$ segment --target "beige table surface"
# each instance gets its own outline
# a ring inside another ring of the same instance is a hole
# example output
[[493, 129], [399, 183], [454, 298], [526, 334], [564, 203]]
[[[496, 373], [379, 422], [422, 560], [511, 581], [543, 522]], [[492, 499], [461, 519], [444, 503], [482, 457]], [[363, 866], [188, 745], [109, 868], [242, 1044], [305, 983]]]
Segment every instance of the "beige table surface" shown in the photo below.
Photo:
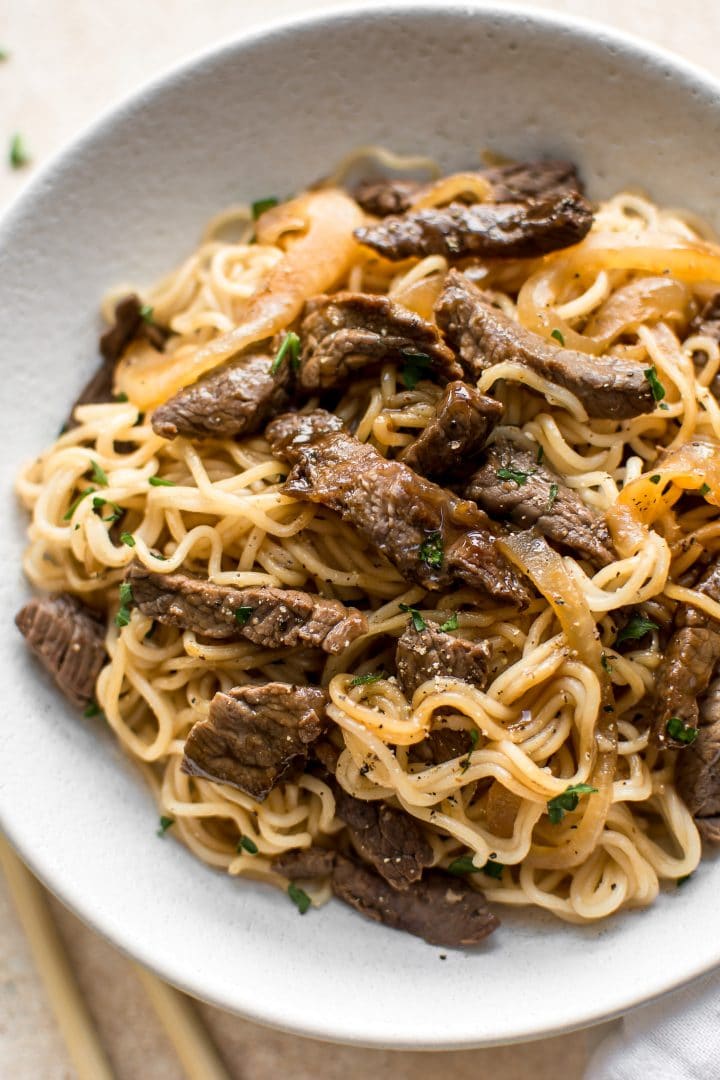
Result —
[[[3, 148], [14, 131], [22, 132], [35, 162], [40, 163], [95, 118], [98, 113], [176, 61], [268, 18], [312, 7], [332, 6], [328, 0], [273, 0], [265, 5], [249, 0], [2, 0], [0, 7], [0, 46], [12, 54], [0, 67], [0, 210], [23, 185], [33, 169], [10, 171]], [[467, 1080], [488, 1074], [498, 1080], [581, 1080], [587, 1057], [609, 1026], [519, 1047], [436, 1055], [359, 1050], [323, 1044], [269, 1031], [208, 1006], [200, 1008], [222, 1051], [232, 1076], [246, 1080], [366, 1080], [441, 1080]], [[181, 1080], [183, 1074], [126, 959], [53, 901], [53, 908], [116, 1073], [121, 1080]], [[0, 1077], [16, 1080], [60, 1080], [74, 1076], [16, 919], [0, 880]], [[720, 4], [709, 0], [541, 0], [526, 0], [528, 5], [595, 17], [669, 47], [713, 71], [719, 69]]]

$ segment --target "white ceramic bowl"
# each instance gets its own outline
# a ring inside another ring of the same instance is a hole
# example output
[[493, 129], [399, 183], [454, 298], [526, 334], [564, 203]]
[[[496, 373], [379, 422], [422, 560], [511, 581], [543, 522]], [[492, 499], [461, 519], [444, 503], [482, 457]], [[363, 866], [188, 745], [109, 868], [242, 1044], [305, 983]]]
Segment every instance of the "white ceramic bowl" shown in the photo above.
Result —
[[156, 811], [142, 781], [105, 730], [68, 708], [26, 652], [11, 618], [29, 591], [19, 567], [26, 518], [12, 504], [10, 489], [18, 464], [48, 443], [96, 360], [97, 308], [103, 289], [119, 281], [150, 281], [194, 245], [205, 219], [231, 201], [300, 189], [354, 146], [371, 142], [437, 156], [447, 168], [471, 165], [486, 145], [510, 155], [559, 154], [576, 160], [596, 197], [630, 184], [645, 187], [659, 200], [717, 217], [720, 88], [707, 77], [668, 55], [593, 25], [517, 10], [437, 2], [323, 15], [275, 27], [215, 50], [164, 76], [107, 116], [40, 174], [6, 217], [0, 233], [0, 282], [4, 512], [0, 540], [2, 598], [0, 712], [3, 726], [0, 807], [8, 836], [42, 879], [80, 916], [120, 947], [191, 993], [257, 1020], [309, 1035], [372, 1045], [440, 1049], [533, 1038], [607, 1018], [684, 982], [720, 962], [720, 866], [707, 861], [684, 890], [667, 892], [647, 911], [627, 914], [596, 928], [575, 928], [529, 912], [505, 913], [503, 927], [483, 949], [446, 952], [367, 921], [337, 902], [302, 918], [281, 892], [209, 871], [176, 842], [156, 838]]

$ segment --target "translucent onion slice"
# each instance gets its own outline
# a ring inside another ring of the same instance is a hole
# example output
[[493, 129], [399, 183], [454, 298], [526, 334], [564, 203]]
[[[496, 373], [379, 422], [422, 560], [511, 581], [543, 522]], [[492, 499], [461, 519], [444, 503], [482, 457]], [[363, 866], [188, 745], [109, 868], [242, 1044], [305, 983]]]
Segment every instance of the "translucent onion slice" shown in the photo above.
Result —
[[623, 488], [614, 507], [609, 510], [607, 515], [609, 523], [620, 530], [629, 528], [628, 515], [636, 523], [647, 527], [664, 515], [681, 496], [684, 490], [700, 493], [713, 505], [720, 506], [720, 442], [710, 437], [697, 438], [665, 454], [654, 467]]
[[354, 200], [336, 189], [324, 189], [305, 194], [265, 214], [261, 223], [261, 234], [278, 238], [284, 232], [296, 232], [300, 223], [304, 221], [305, 231], [299, 238], [290, 240], [286, 254], [269, 272], [262, 286], [249, 300], [241, 324], [202, 347], [190, 358], [147, 353], [131, 353], [123, 357], [118, 365], [115, 382], [116, 392], [123, 392], [142, 410], [157, 405], [235, 353], [288, 327], [300, 314], [307, 299], [332, 287], [346, 274], [358, 249], [352, 232], [363, 220], [362, 212]]
[[669, 321], [681, 319], [685, 316], [690, 300], [690, 291], [684, 283], [666, 277], [650, 276], [629, 283], [616, 290], [589, 319], [584, 328], [584, 336], [593, 338], [605, 349], [622, 335], [637, 330], [638, 326], [663, 319]]

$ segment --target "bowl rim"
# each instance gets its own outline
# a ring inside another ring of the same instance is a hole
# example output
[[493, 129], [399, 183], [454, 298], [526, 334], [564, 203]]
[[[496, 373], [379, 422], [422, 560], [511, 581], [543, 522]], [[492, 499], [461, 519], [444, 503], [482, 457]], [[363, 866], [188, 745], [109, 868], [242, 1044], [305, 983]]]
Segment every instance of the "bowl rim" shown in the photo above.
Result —
[[[0, 250], [14, 224], [32, 205], [38, 194], [80, 154], [143, 104], [210, 64], [279, 35], [346, 22], [364, 22], [368, 16], [487, 18], [509, 24], [525, 22], [545, 32], [557, 27], [595, 45], [604, 44], [656, 66], [667, 65], [674, 79], [693, 85], [702, 96], [720, 100], [720, 78], [667, 48], [594, 18], [494, 0], [364, 0], [341, 0], [327, 7], [269, 18], [244, 31], [193, 52], [172, 63], [131, 92], [110, 103], [72, 139], [55, 150], [8, 203], [0, 216]], [[599, 1012], [591, 1007], [564, 1009], [563, 1018], [554, 1025], [526, 1023], [519, 1033], [479, 1039], [468, 1024], [465, 1037], [455, 1036], [449, 1041], [397, 1037], [391, 1041], [344, 1027], [336, 1021], [319, 1022], [308, 1012], [303, 1022], [288, 1020], [271, 1000], [257, 1005], [250, 992], [243, 1001], [204, 989], [200, 977], [180, 977], [165, 957], [157, 957], [133, 942], [133, 933], [109, 922], [83, 891], [76, 893], [69, 881], [57, 881], [43, 862], [42, 848], [25, 846], [0, 803], [0, 826], [19, 855], [45, 887], [84, 923], [129, 958], [144, 965], [172, 985], [202, 1001], [266, 1027], [320, 1040], [377, 1049], [420, 1050], [463, 1050], [521, 1043], [562, 1035], [611, 1020], [698, 980], [720, 964], [720, 945], [707, 960], [675, 977], [645, 988], [641, 994], [634, 990], [619, 995], [616, 1007]]]

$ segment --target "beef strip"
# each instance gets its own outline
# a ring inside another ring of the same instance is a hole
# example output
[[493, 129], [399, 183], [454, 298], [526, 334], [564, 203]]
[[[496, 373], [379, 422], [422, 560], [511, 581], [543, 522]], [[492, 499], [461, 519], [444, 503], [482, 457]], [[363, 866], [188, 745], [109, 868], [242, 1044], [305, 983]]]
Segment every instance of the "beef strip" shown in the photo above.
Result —
[[334, 893], [366, 917], [423, 938], [431, 944], [446, 947], [457, 947], [477, 944], [497, 928], [499, 921], [490, 911], [483, 895], [460, 879], [451, 877], [438, 871], [432, 871], [404, 891], [395, 890], [373, 870], [338, 856], [331, 880]]
[[389, 806], [385, 802], [365, 801], [355, 798], [336, 785], [336, 814], [346, 825], [354, 847], [362, 859], [374, 866], [377, 871], [393, 888], [402, 890], [421, 878], [423, 869], [433, 864], [433, 852], [418, 821], [409, 814]]
[[[699, 314], [690, 322], [688, 329], [688, 336], [703, 335], [710, 337], [720, 345], [720, 291], [710, 299]], [[720, 401], [720, 372], [714, 376], [709, 387], [713, 395]], [[705, 361], [705, 354], [701, 352], [694, 352], [693, 361], [697, 364]]]
[[96, 679], [107, 658], [104, 645], [105, 627], [100, 617], [70, 594], [58, 594], [51, 596], [31, 599], [18, 613], [15, 620], [29, 647], [51, 675], [62, 692], [74, 706], [85, 707], [94, 697]]
[[308, 303], [301, 327], [303, 347], [300, 359], [299, 380], [303, 389], [307, 391], [340, 387], [349, 381], [354, 373], [392, 359], [406, 362], [419, 355], [426, 358], [428, 376], [446, 380], [460, 378], [462, 373], [454, 354], [443, 341], [436, 326], [384, 295], [348, 292], [342, 292], [329, 296], [319, 296]]
[[113, 389], [115, 366], [129, 344], [138, 337], [144, 338], [155, 348], [163, 350], [168, 331], [142, 316], [143, 307], [139, 299], [134, 293], [120, 300], [115, 307], [115, 322], [100, 338], [99, 347], [103, 360], [74, 402], [67, 423], [68, 428], [76, 427], [78, 422], [74, 419], [75, 408], [81, 405], [109, 402], [114, 400]]
[[436, 318], [448, 341], [458, 352], [468, 380], [476, 381], [486, 369], [507, 361], [519, 362], [549, 380], [569, 390], [578, 397], [590, 417], [621, 420], [652, 411], [655, 405], [651, 387], [640, 363], [609, 356], [592, 357], [568, 348], [558, 346], [527, 330], [487, 303], [481, 292], [460, 272], [451, 269], [435, 309]]
[[285, 458], [292, 463], [299, 459], [301, 449], [303, 445], [310, 444], [321, 436], [347, 430], [344, 423], [339, 416], [322, 409], [317, 409], [310, 413], [287, 413], [278, 417], [268, 424], [264, 434], [276, 456]]
[[486, 641], [473, 642], [461, 637], [456, 637], [428, 624], [424, 630], [418, 631], [410, 624], [398, 641], [396, 651], [396, 667], [398, 680], [406, 697], [410, 700], [420, 685], [436, 676], [453, 677], [483, 689], [487, 683], [488, 662], [490, 657], [490, 647]]
[[285, 451], [294, 463], [284, 488], [288, 494], [327, 506], [353, 525], [357, 532], [392, 562], [404, 577], [429, 589], [441, 589], [460, 579], [500, 601], [523, 606], [531, 596], [529, 589], [498, 549], [487, 517], [473, 504], [420, 477], [400, 461], [387, 461], [373, 448], [341, 430], [308, 438], [307, 421], [298, 417], [297, 429], [303, 442], [286, 442]]
[[211, 437], [232, 438], [251, 435], [261, 429], [270, 417], [289, 406], [290, 365], [284, 363], [276, 373], [271, 374], [273, 357], [263, 353], [251, 353], [239, 357], [214, 369], [191, 385], [182, 389], [154, 412], [151, 422], [155, 433], [170, 440], [179, 435], [196, 439]]
[[310, 745], [321, 735], [326, 725], [325, 709], [326, 693], [318, 688], [272, 682], [261, 686], [246, 685], [232, 688], [228, 693], [217, 692], [211, 701], [208, 719], [197, 721], [191, 729], [185, 744], [182, 769], [185, 773], [228, 784], [242, 791], [258, 801], [264, 800], [272, 788], [292, 770], [304, 765]]
[[[654, 742], [661, 747], [669, 746], [679, 748], [685, 745], [676, 741], [667, 733], [667, 723], [673, 717], [678, 717], [687, 726], [697, 729], [699, 717], [698, 701], [706, 692], [720, 654], [720, 622], [693, 605], [679, 604], [674, 619], [674, 630], [663, 655], [656, 683], [656, 705], [653, 727]], [[694, 588], [715, 601], [720, 603], [720, 557], [716, 557]]]
[[702, 836], [709, 842], [720, 843], [720, 678], [715, 678], [700, 706], [700, 725], [697, 738], [676, 760], [676, 782], [678, 791], [695, 819]]
[[410, 759], [428, 765], [438, 765], [468, 754], [473, 747], [472, 740], [469, 731], [453, 729], [445, 726], [436, 728], [428, 732], [422, 741], [413, 745], [410, 750]]
[[273, 870], [291, 880], [302, 879], [313, 879], [327, 877], [332, 873], [336, 859], [336, 851], [316, 847], [290, 849], [273, 859], [272, 866]]
[[[571, 192], [582, 192], [583, 188], [574, 164], [564, 161], [537, 161], [516, 163], [477, 171], [476, 175], [488, 181], [492, 186], [492, 200], [496, 202], [511, 202]], [[354, 197], [365, 211], [379, 217], [402, 213], [410, 209], [413, 199], [429, 186], [418, 181], [388, 178], [363, 180], [354, 191]]]
[[384, 218], [380, 223], [358, 227], [354, 232], [357, 239], [386, 258], [395, 261], [414, 256], [442, 255], [449, 258], [459, 258], [471, 255], [485, 257], [534, 257], [578, 243], [589, 232], [593, 219], [591, 207], [580, 194], [572, 192], [519, 202], [462, 204], [455, 201], [446, 207], [422, 209]]
[[490, 434], [503, 415], [503, 405], [459, 380], [448, 385], [436, 408], [436, 415], [403, 454], [401, 460], [415, 471], [426, 477], [456, 479], [472, 466], [472, 460], [483, 448]]
[[585, 504], [577, 492], [567, 486], [561, 477], [544, 464], [538, 464], [536, 454], [509, 440], [501, 439], [488, 446], [483, 464], [473, 475], [463, 489], [464, 496], [475, 500], [493, 519], [512, 522], [523, 529], [536, 528], [549, 540], [599, 568], [608, 565], [616, 558], [608, 528], [602, 516]]
[[179, 627], [213, 639], [245, 638], [265, 648], [274, 649], [304, 645], [320, 648], [329, 653], [339, 653], [353, 640], [367, 631], [367, 620], [362, 613], [337, 601], [296, 590], [261, 586], [241, 589], [217, 584], [180, 572], [166, 574], [151, 572], [137, 562], [130, 566], [126, 578], [132, 588], [133, 600], [143, 613], [162, 623]]

